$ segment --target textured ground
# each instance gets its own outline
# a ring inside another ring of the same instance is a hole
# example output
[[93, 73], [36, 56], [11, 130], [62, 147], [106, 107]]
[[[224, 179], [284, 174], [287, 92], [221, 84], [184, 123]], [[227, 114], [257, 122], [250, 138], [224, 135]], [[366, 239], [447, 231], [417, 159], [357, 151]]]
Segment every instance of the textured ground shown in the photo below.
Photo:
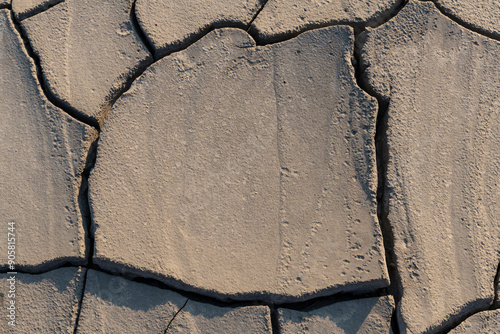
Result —
[[0, 93], [3, 98], [0, 155], [0, 333], [488, 333], [500, 332], [498, 289], [500, 241], [500, 4], [493, 0], [378, 1], [192, 0], [0, 0]]

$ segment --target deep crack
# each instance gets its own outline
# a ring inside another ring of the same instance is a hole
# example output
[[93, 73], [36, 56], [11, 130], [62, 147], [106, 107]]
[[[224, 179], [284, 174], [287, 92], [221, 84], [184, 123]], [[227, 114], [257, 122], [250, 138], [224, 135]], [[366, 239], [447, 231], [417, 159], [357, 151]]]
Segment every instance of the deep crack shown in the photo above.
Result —
[[274, 304], [270, 304], [272, 305], [269, 305], [270, 311], [271, 323], [272, 327], [271, 329], [273, 334], [281, 334], [281, 331], [279, 323], [279, 318], [278, 311]]
[[96, 161], [97, 145], [99, 138], [98, 136], [91, 144], [88, 152], [84, 171], [81, 176], [82, 180], [80, 189], [78, 199], [85, 235], [85, 242], [86, 246], [85, 255], [87, 265], [92, 267], [95, 245], [95, 239], [88, 193], [88, 180], [90, 173], [94, 166]]
[[396, 257], [394, 250], [394, 237], [391, 225], [388, 216], [388, 206], [387, 183], [386, 184], [387, 174], [388, 151], [387, 142], [387, 126], [389, 102], [371, 88], [363, 76], [365, 71], [362, 69], [361, 50], [363, 45], [364, 31], [355, 31], [355, 38], [353, 58], [352, 64], [355, 70], [355, 74], [357, 85], [368, 94], [376, 99], [378, 103], [378, 109], [376, 122], [375, 143], [377, 170], [378, 181], [377, 190], [377, 214], [383, 238], [387, 266], [391, 282], [389, 289], [389, 293], [393, 295], [398, 303], [402, 292], [398, 275]]

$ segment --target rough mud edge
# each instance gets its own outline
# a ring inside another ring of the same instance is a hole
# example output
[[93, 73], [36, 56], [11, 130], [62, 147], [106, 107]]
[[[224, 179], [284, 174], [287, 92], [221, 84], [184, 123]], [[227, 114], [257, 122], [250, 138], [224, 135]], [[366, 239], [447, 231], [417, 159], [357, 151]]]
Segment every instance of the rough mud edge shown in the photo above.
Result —
[[72, 117], [76, 119], [81, 122], [91, 126], [98, 130], [100, 129], [99, 125], [98, 120], [92, 117], [88, 116], [66, 103], [59, 101], [50, 91], [47, 87], [43, 75], [39, 56], [35, 53], [30, 43], [26, 33], [21, 27], [19, 22], [16, 18], [12, 10], [11, 11], [11, 18], [15, 28], [23, 41], [24, 46], [27, 53], [34, 63], [36, 70], [36, 76], [40, 87], [48, 101]]
[[499, 292], [498, 290], [499, 286], [500, 272], [500, 262], [494, 278], [493, 288], [494, 290], [494, 296], [493, 300], [489, 303], [487, 303], [487, 300], [477, 300], [470, 304], [480, 304], [483, 302], [487, 305], [475, 308], [471, 307], [472, 310], [468, 312], [464, 312], [460, 314], [460, 310], [457, 314], [451, 315], [443, 323], [435, 332], [438, 333], [447, 333], [458, 326], [469, 318], [479, 313], [486, 311], [498, 309], [500, 305], [498, 305]]
[[[487, 299], [477, 299], [469, 304], [464, 306], [462, 309], [453, 314], [448, 314], [446, 319], [439, 325], [431, 329], [428, 333], [435, 333], [442, 334], [447, 333], [458, 326], [463, 322], [469, 318], [474, 315], [491, 309], [492, 301], [488, 301]], [[479, 306], [475, 307], [474, 304], [484, 304], [484, 306]], [[470, 311], [464, 311], [463, 308], [470, 308]]]
[[27, 12], [22, 14], [18, 15], [19, 21], [29, 18], [47, 10], [65, 1], [66, 0], [50, 0], [45, 3], [40, 4]]
[[177, 316], [183, 309], [187, 304], [189, 300], [190, 299], [186, 299], [186, 300], [182, 307], [177, 311], [169, 322], [164, 332], [164, 334], [166, 334], [169, 328], [174, 320]]
[[83, 280], [81, 296], [78, 302], [77, 312], [75, 322], [73, 334], [76, 334], [78, 329], [79, 323], [83, 302], [84, 297], [85, 293], [87, 280], [88, 271], [86, 268]]
[[433, 2], [433, 3], [440, 13], [464, 28], [484, 36], [488, 38], [500, 41], [500, 33], [496, 32], [487, 31], [476, 25], [468, 23], [455, 16], [451, 11], [445, 8], [438, 4], [434, 1], [428, 1], [426, 2]]

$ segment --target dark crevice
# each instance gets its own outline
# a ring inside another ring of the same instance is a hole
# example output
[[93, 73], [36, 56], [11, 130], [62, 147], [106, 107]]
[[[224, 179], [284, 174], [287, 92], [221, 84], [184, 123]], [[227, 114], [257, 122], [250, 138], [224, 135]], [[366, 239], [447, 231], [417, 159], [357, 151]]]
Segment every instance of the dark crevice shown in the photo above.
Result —
[[25, 271], [21, 269], [16, 270], [18, 274], [41, 275], [62, 268], [72, 267], [76, 268], [80, 267], [97, 271], [134, 282], [174, 292], [193, 301], [219, 307], [232, 307], [257, 306], [268, 306], [273, 310], [283, 308], [306, 312], [341, 302], [386, 296], [388, 291], [384, 288], [368, 293], [357, 294], [353, 293], [338, 293], [333, 295], [322, 297], [318, 297], [305, 301], [299, 302], [277, 303], [270, 303], [266, 301], [258, 300], [249, 300], [245, 301], [233, 300], [222, 301], [218, 299], [200, 294], [179, 289], [170, 286], [160, 281], [151, 278], [131, 277], [126, 274], [104, 270], [93, 263], [79, 266], [68, 264], [50, 270], [46, 270], [35, 273]]
[[63, 102], [56, 98], [48, 88], [44, 78], [41, 66], [40, 58], [33, 49], [30, 43], [26, 33], [17, 20], [15, 16], [11, 10], [11, 17], [15, 28], [22, 39], [27, 53], [29, 57], [31, 57], [35, 65], [37, 79], [40, 87], [48, 101], [69, 115], [77, 120], [93, 127], [99, 130], [99, 125], [98, 120], [83, 113], [71, 106], [67, 103]]
[[95, 244], [94, 231], [92, 222], [90, 206], [88, 194], [88, 179], [91, 171], [95, 164], [96, 160], [97, 143], [99, 138], [97, 137], [91, 144], [87, 156], [85, 168], [82, 174], [82, 180], [78, 200], [85, 233], [85, 241], [86, 247], [85, 256], [87, 265], [92, 266], [93, 264], [93, 260]]
[[[135, 33], [146, 49], [149, 54], [149, 56], [144, 59], [131, 70], [126, 76], [125, 82], [118, 88], [111, 91], [108, 96], [109, 100], [107, 101], [105, 106], [101, 111], [99, 118], [99, 126], [103, 125], [107, 116], [115, 103], [122, 95], [128, 91], [135, 80], [143, 74], [145, 70], [155, 63], [155, 51], [138, 22], [136, 14], [136, 0], [133, 1], [130, 10], [130, 20], [132, 24], [132, 28]], [[100, 127], [97, 129], [100, 130]]]
[[247, 25], [246, 29], [245, 29], [248, 33], [251, 28], [253, 23], [257, 17], [261, 12], [264, 8], [268, 2], [270, 0], [264, 0], [260, 7], [253, 16]]
[[11, 4], [9, 3], [5, 4], [0, 4], [0, 9], [7, 9], [11, 10]]
[[[447, 333], [457, 327], [465, 321], [471, 317], [479, 313], [492, 310], [494, 307], [494, 299], [490, 306], [476, 307], [471, 307], [470, 311], [459, 314], [451, 315], [450, 314], [448, 319], [443, 322], [438, 328], [435, 332], [439, 334], [442, 333]], [[476, 300], [475, 303], [480, 303], [482, 300]]]
[[74, 328], [73, 334], [76, 334], [78, 329], [79, 323], [79, 321], [81, 313], [86, 287], [88, 272], [88, 270], [85, 270], [84, 279], [83, 277], [82, 291], [78, 302], [76, 318]]
[[340, 21], [334, 21], [336, 22], [320, 23], [322, 24], [316, 23], [305, 27], [297, 31], [278, 34], [268, 38], [261, 38], [257, 30], [253, 26], [249, 27], [248, 32], [256, 42], [257, 45], [261, 46], [275, 44], [290, 40], [297, 37], [302, 34], [306, 32], [323, 28], [334, 26], [349, 26], [355, 30], [364, 30], [365, 25], [356, 23]]
[[[24, 265], [16, 264], [16, 272], [23, 274], [38, 275], [62, 268], [73, 267], [86, 266], [86, 259], [79, 257], [65, 257], [51, 260], [38, 265]], [[0, 274], [4, 274], [10, 272], [10, 271], [7, 265], [3, 265], [0, 269]]]
[[177, 311], [169, 322], [164, 332], [164, 334], [166, 334], [169, 328], [177, 316], [183, 309], [187, 304], [189, 300], [190, 299], [186, 299], [186, 300], [182, 307]]
[[494, 299], [492, 304], [491, 309], [495, 309], [498, 308], [499, 298], [499, 292], [500, 268], [500, 263], [499, 263], [496, 274], [494, 280], [494, 287], [493, 285], [494, 291]]
[[39, 5], [24, 13], [15, 16], [17, 16], [19, 20], [20, 21], [29, 18], [45, 11], [59, 4], [64, 2], [66, 0], [49, 0]]
[[138, 21], [136, 13], [136, 4], [137, 0], [134, 0], [132, 6], [131, 5], [130, 17], [133, 27], [140, 39], [154, 59], [156, 60], [156, 56], [154, 47], [151, 44], [144, 32]]
[[354, 68], [357, 85], [368, 94], [376, 99], [378, 103], [378, 109], [376, 122], [375, 141], [376, 156], [378, 183], [377, 188], [377, 214], [383, 238], [387, 265], [391, 283], [389, 290], [389, 294], [394, 295], [398, 303], [401, 294], [397, 269], [396, 256], [394, 250], [394, 237], [391, 225], [388, 216], [387, 172], [388, 153], [387, 134], [387, 128], [389, 101], [385, 98], [373, 90], [364, 77], [364, 69], [362, 68], [361, 51], [363, 45], [364, 31], [355, 31], [354, 55], [352, 62]]
[[281, 331], [279, 323], [279, 316], [277, 308], [273, 305], [275, 304], [270, 304], [272, 305], [269, 305], [270, 310], [271, 322], [272, 327], [271, 328], [273, 334], [281, 334]]
[[395, 309], [392, 314], [390, 327], [392, 331], [392, 334], [401, 334], [401, 332], [398, 324], [397, 317], [397, 313], [396, 309]]
[[468, 30], [472, 31], [476, 33], [484, 36], [488, 38], [500, 41], [500, 32], [494, 32], [486, 31], [480, 27], [462, 20], [458, 17], [453, 14], [451, 10], [443, 7], [434, 1], [432, 1], [441, 14]]
[[[388, 152], [387, 131], [388, 113], [390, 101], [375, 91], [369, 84], [364, 75], [364, 70], [361, 57], [361, 52], [366, 35], [364, 29], [354, 29], [355, 36], [354, 51], [353, 53], [352, 64], [354, 68], [357, 85], [368, 94], [376, 99], [378, 103], [378, 109], [376, 121], [375, 140], [377, 175], [378, 182], [377, 189], [377, 215], [379, 222], [383, 239], [387, 267], [390, 279], [390, 285], [388, 289], [388, 294], [393, 295], [397, 306], [399, 304], [403, 290], [397, 268], [397, 258], [394, 249], [394, 235], [391, 224], [388, 217], [389, 209], [389, 193], [387, 187], [387, 164], [389, 159]], [[395, 310], [391, 320], [391, 325], [392, 329], [395, 334], [399, 334], [398, 318]], [[404, 1], [394, 14], [389, 19], [395, 16], [408, 2]]]

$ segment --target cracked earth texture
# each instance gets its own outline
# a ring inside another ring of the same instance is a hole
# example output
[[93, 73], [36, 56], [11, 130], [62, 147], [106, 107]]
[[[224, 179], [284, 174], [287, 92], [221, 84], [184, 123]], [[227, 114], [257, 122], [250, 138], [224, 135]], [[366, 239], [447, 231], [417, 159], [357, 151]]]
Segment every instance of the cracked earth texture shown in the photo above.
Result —
[[0, 333], [496, 333], [500, 333], [499, 269], [500, 255], [500, 34], [500, 4], [494, 0], [444, 0], [324, 1], [244, 0], [233, 1], [169, 0], [4, 0], [0, 2], [0, 91], [3, 98], [0, 155]]

